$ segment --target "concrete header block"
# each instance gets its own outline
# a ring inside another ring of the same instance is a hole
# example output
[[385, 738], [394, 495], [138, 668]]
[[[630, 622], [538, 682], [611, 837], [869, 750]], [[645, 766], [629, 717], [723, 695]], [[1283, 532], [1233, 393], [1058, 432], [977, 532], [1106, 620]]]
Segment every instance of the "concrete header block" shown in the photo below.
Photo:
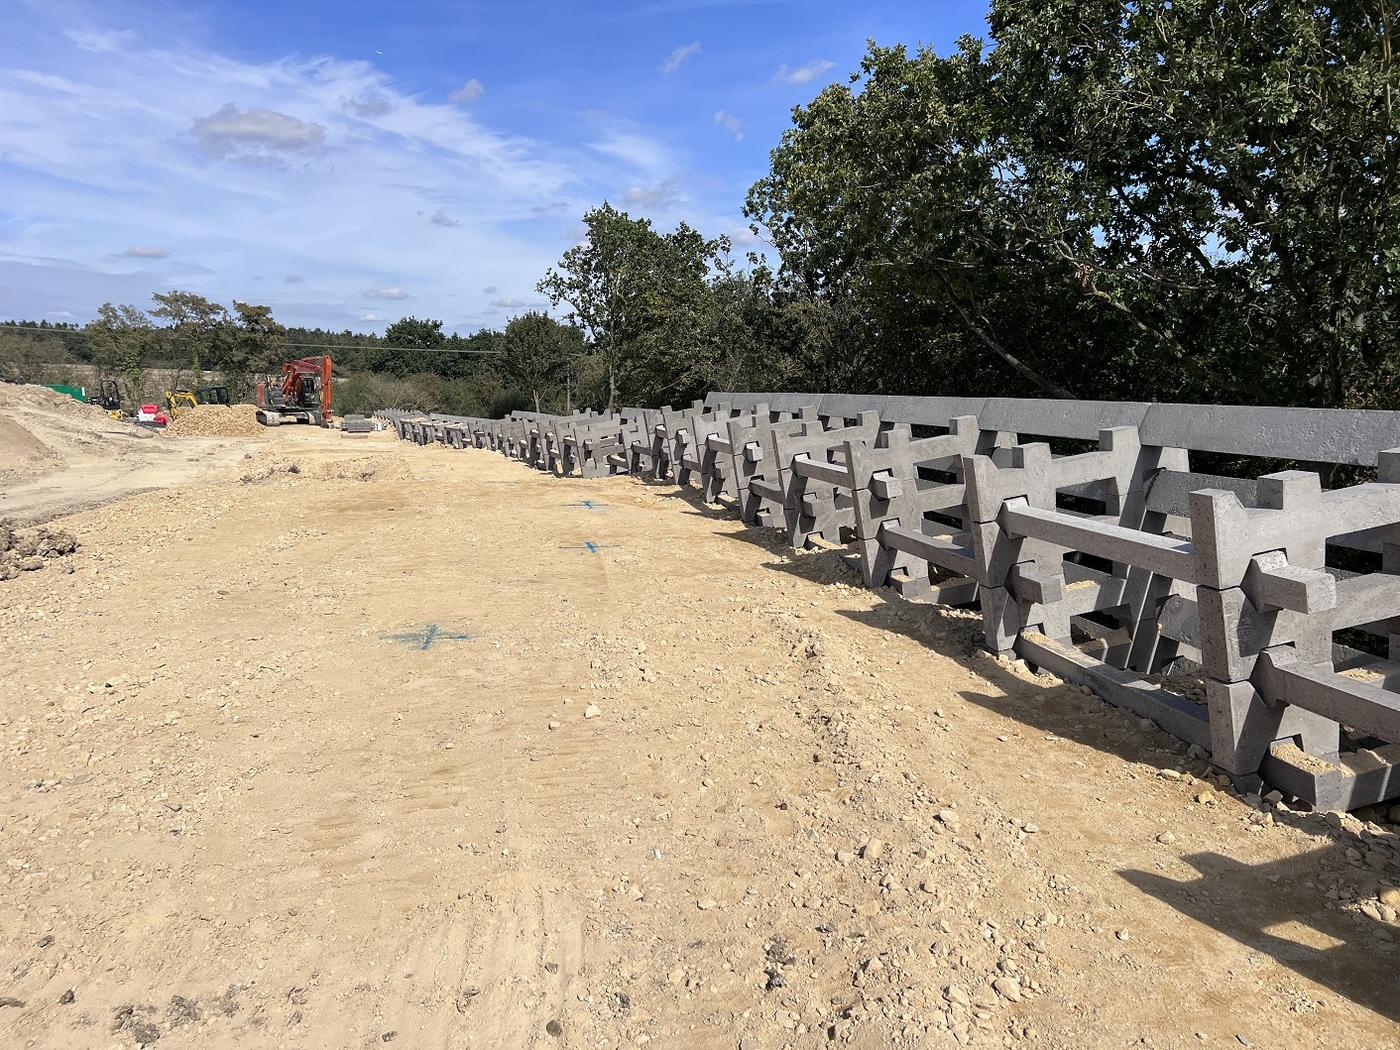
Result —
[[979, 415], [979, 420], [985, 428], [1039, 437], [1097, 439], [1104, 430], [1117, 427], [1139, 427], [1150, 407], [1147, 403], [990, 398]]
[[1282, 407], [1153, 404], [1141, 426], [1145, 443], [1166, 444], [1198, 450], [1267, 458], [1375, 466], [1379, 450], [1400, 446], [1400, 412]]
[[1382, 450], [1400, 450], [1400, 412], [1289, 407], [1265, 407], [1039, 399], [903, 397], [885, 395], [789, 394], [751, 392], [707, 395], [707, 406], [726, 398], [749, 406], [762, 399], [782, 408], [789, 404], [777, 399], [791, 397], [820, 406], [821, 415], [853, 416], [864, 410], [877, 410], [886, 423], [902, 422], [938, 425], [955, 414], [976, 414], [988, 428], [1034, 436], [1091, 439], [1108, 426], [1138, 426], [1144, 445], [1267, 458], [1375, 466]]

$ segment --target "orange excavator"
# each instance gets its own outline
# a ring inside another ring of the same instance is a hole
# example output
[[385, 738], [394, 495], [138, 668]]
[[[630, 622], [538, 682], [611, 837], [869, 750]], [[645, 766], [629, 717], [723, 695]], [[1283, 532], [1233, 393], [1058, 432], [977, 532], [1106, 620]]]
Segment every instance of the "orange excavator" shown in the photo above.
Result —
[[326, 427], [331, 426], [332, 384], [332, 358], [328, 355], [300, 359], [284, 363], [279, 376], [268, 376], [256, 385], [256, 418], [264, 425], [275, 426], [287, 423], [305, 423]]

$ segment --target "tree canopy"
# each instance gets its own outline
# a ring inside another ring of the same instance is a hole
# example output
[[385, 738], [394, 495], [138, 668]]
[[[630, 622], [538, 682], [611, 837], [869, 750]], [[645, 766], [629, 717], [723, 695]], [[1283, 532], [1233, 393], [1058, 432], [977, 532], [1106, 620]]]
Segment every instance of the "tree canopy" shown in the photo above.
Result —
[[847, 303], [878, 350], [862, 378], [876, 386], [909, 389], [932, 370], [978, 385], [1009, 375], [1044, 394], [1195, 400], [1250, 400], [1327, 405], [1375, 403], [1393, 396], [1400, 219], [1393, 4], [1366, 2], [1319, 6], [1294, 0], [1141, 0], [1131, 3], [995, 0], [989, 16], [992, 44], [965, 38], [952, 55], [871, 45], [859, 72], [800, 109], [773, 155], [771, 172], [751, 189], [746, 209], [772, 236], [784, 280], [820, 301]]

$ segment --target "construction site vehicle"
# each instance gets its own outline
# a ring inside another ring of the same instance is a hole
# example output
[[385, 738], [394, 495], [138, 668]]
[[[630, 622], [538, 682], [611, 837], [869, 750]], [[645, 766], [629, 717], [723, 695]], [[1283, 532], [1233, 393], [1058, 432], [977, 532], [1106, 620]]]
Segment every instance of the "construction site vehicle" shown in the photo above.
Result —
[[182, 407], [193, 408], [201, 404], [214, 404], [227, 405], [231, 403], [227, 387], [210, 385], [193, 390], [183, 389], [165, 391], [165, 400], [171, 414], [175, 416]]
[[100, 382], [100, 388], [98, 394], [89, 396], [89, 402], [102, 408], [113, 418], [122, 418], [122, 400], [119, 386], [116, 380], [110, 379], [105, 379]]
[[265, 426], [276, 426], [285, 423], [303, 423], [326, 427], [331, 426], [332, 372], [332, 359], [329, 355], [299, 359], [285, 363], [279, 376], [269, 376], [257, 384], [255, 400], [257, 407], [256, 419]]

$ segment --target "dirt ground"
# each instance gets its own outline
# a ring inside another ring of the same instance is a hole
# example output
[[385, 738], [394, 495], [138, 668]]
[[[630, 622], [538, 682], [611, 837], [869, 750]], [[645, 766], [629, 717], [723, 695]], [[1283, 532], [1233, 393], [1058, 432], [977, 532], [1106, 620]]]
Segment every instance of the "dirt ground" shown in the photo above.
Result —
[[971, 619], [864, 590], [836, 551], [791, 555], [778, 540], [663, 484], [551, 479], [495, 455], [301, 429], [282, 431], [229, 468], [56, 521], [83, 541], [71, 575], [36, 571], [0, 586], [0, 840], [4, 854], [0, 1045], [18, 1047], [548, 1047], [1174, 1047], [1400, 1047], [1395, 930], [1396, 827], [1296, 813], [1212, 789], [1175, 739], [1063, 684], [973, 653]]
[[23, 524], [45, 520], [55, 515], [94, 506], [137, 492], [169, 487], [195, 478], [211, 467], [225, 467], [241, 459], [248, 449], [262, 446], [182, 436], [175, 441], [151, 429], [112, 419], [100, 409], [41, 386], [0, 383], [0, 520], [11, 519]]

